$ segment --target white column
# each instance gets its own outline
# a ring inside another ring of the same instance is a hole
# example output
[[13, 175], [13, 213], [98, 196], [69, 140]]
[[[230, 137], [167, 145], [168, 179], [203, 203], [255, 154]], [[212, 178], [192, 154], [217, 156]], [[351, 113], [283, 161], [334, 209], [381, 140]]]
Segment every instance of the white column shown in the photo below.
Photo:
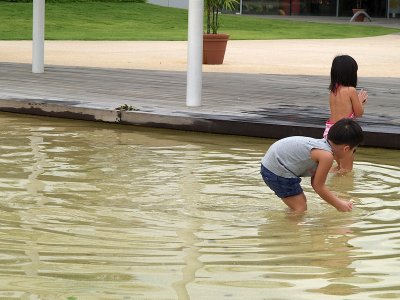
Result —
[[33, 19], [32, 42], [32, 73], [44, 73], [44, 34], [45, 30], [44, 26], [45, 22], [45, 0], [33, 0]]
[[188, 46], [187, 69], [187, 83], [186, 106], [201, 106], [202, 81], [202, 71], [203, 49], [203, 22], [204, 0], [189, 0], [188, 21]]

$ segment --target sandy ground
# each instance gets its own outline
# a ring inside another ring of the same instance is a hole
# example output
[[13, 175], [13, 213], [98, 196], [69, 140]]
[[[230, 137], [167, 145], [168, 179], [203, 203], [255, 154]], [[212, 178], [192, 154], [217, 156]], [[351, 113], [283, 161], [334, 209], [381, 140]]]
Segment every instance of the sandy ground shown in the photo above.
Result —
[[[223, 65], [203, 65], [203, 72], [265, 73], [273, 74], [329, 75], [330, 67], [333, 57], [339, 54], [349, 54], [355, 58], [359, 65], [359, 76], [374, 77], [400, 77], [400, 35], [393, 34], [384, 36], [364, 38], [344, 39], [310, 40], [229, 41], [224, 63]], [[129, 41], [114, 42], [104, 41], [99, 42], [83, 41], [45, 41], [45, 64], [53, 65], [81, 66], [115, 68], [183, 71], [187, 71], [187, 42]], [[32, 41], [0, 41], [0, 62], [10, 62], [31, 63], [32, 51]]]

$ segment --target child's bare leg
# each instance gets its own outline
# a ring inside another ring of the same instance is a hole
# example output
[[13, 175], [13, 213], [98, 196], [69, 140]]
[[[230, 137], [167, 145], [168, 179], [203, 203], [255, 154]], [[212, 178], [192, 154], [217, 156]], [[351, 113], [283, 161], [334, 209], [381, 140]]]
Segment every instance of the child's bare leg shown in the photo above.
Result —
[[351, 156], [340, 160], [340, 165], [339, 163], [340, 168], [339, 169], [339, 173], [342, 173], [351, 172], [353, 168], [354, 155]]
[[354, 155], [351, 155], [353, 156], [344, 159], [336, 160], [337, 164], [337, 166], [331, 168], [330, 172], [341, 174], [344, 174], [352, 171], [353, 167]]
[[307, 210], [307, 201], [304, 193], [302, 193], [297, 195], [284, 198], [282, 198], [282, 201], [291, 209], [296, 212], [303, 212]]
[[330, 170], [330, 172], [335, 173], [337, 173], [340, 169], [340, 162], [339, 160], [335, 160], [336, 162], [336, 166], [332, 166]]

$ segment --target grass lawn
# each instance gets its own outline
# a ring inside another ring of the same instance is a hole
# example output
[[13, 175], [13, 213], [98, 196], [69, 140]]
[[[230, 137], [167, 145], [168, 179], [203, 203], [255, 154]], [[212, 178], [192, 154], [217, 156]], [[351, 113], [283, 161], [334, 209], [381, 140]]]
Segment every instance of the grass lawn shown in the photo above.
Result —
[[[187, 10], [162, 7], [141, 3], [90, 2], [54, 3], [48, 2], [46, 6], [46, 40], [187, 40], [187, 29], [188, 15]], [[230, 33], [232, 39], [246, 40], [293, 39], [347, 38], [383, 35], [400, 31], [400, 30], [373, 26], [357, 26], [353, 24], [331, 24], [269, 19], [235, 15], [222, 15], [220, 32]], [[32, 3], [13, 3], [0, 1], [0, 40], [30, 40], [32, 35]]]

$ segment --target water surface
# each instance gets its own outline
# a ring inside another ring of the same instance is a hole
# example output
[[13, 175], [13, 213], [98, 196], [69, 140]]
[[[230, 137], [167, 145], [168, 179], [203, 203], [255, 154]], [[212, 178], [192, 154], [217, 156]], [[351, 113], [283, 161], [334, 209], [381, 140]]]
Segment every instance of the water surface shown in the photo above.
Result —
[[302, 217], [291, 215], [283, 204], [266, 188], [259, 175], [259, 161], [272, 141], [263, 139], [150, 129], [136, 127], [5, 114], [0, 115], [0, 299], [194, 299], [198, 300], [223, 299], [336, 299], [400, 299], [400, 164], [398, 151], [362, 147], [357, 152], [354, 174], [344, 177], [330, 176], [329, 185], [343, 197], [354, 200], [355, 208], [351, 213], [339, 213], [313, 193], [308, 179], [304, 180], [310, 210]]

